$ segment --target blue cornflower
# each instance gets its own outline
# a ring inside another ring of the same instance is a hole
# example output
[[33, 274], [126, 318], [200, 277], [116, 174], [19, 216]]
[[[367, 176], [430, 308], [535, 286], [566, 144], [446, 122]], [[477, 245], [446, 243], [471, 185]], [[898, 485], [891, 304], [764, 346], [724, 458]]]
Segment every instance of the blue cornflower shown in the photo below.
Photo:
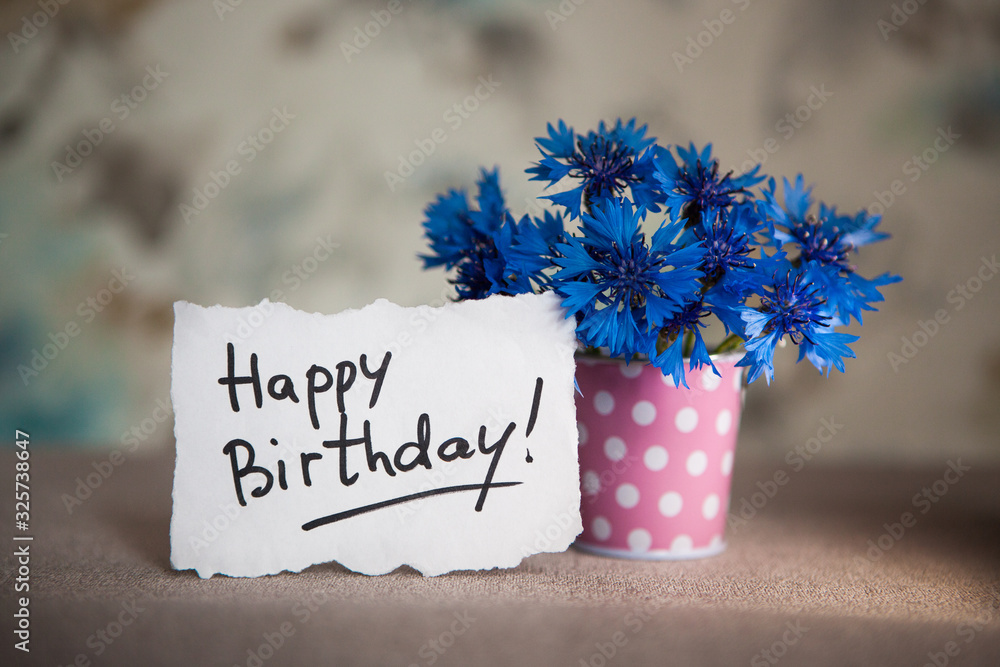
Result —
[[704, 252], [700, 245], [677, 247], [672, 242], [679, 231], [679, 225], [662, 225], [648, 244], [639, 229], [642, 211], [635, 209], [628, 199], [613, 199], [596, 205], [592, 214], [583, 214], [582, 236], [571, 236], [556, 246], [561, 256], [553, 261], [562, 268], [553, 276], [553, 288], [564, 297], [563, 305], [570, 314], [579, 313], [577, 332], [584, 345], [607, 348], [612, 356], [630, 355], [653, 349], [660, 327], [697, 295], [699, 271]]
[[738, 195], [762, 181], [765, 177], [756, 175], [761, 165], [756, 165], [750, 172], [734, 177], [731, 172], [720, 176], [718, 160], [711, 156], [711, 144], [706, 145], [699, 153], [692, 142], [688, 148], [675, 146], [681, 161], [679, 165], [669, 150], [657, 151], [654, 178], [662, 184], [666, 207], [670, 210], [673, 221], [682, 218], [696, 223], [700, 220], [703, 212], [724, 208], [732, 204]]
[[508, 255], [512, 261], [518, 262], [531, 280], [542, 289], [546, 289], [550, 282], [550, 275], [554, 260], [559, 255], [556, 245], [565, 241], [565, 223], [561, 212], [544, 211], [542, 218], [535, 218], [525, 215], [518, 224], [513, 244]]
[[752, 267], [732, 267], [719, 282], [703, 290], [703, 302], [725, 327], [727, 335], [734, 335], [744, 341], [750, 337], [746, 332], [746, 323], [743, 318], [748, 299], [755, 301], [764, 291], [765, 287], [773, 284], [773, 276], [785, 274], [793, 268], [788, 261], [785, 253], [779, 250], [769, 255], [761, 248], [759, 253], [755, 253]]
[[418, 256], [423, 260], [425, 269], [443, 265], [446, 269], [450, 269], [467, 256], [469, 248], [474, 245], [473, 238], [477, 231], [473, 228], [467, 193], [463, 190], [452, 189], [446, 194], [440, 195], [426, 207], [424, 223], [425, 235], [429, 243], [431, 254]]
[[881, 221], [881, 215], [873, 214], [861, 209], [853, 218], [846, 216], [840, 216], [837, 220], [837, 226], [842, 232], [844, 241], [857, 249], [869, 244], [890, 238], [889, 234], [882, 232], [874, 231]]
[[[801, 221], [805, 220], [812, 205], [812, 186], [805, 186], [804, 176], [800, 173], [796, 177], [794, 183], [789, 182], [787, 178], [783, 178], [783, 186], [785, 206], [783, 210], [779, 207], [774, 208], [773, 212], [778, 219], [783, 221], [785, 210], [792, 220]], [[768, 202], [773, 206], [775, 202], [775, 180], [771, 177], [768, 182], [768, 188], [763, 192]]]
[[862, 311], [873, 311], [878, 310], [870, 304], [885, 300], [877, 288], [902, 280], [899, 276], [886, 273], [872, 279], [868, 279], [855, 272], [842, 272], [833, 267], [816, 262], [806, 262], [801, 264], [801, 271], [824, 294], [833, 319], [831, 323], [835, 325], [848, 325], [852, 317], [862, 325]]
[[839, 215], [835, 208], [822, 203], [818, 207], [818, 217], [809, 213], [813, 203], [811, 188], [805, 186], [803, 176], [798, 174], [793, 184], [784, 178], [784, 207], [777, 203], [774, 180], [770, 181], [760, 208], [768, 218], [773, 230], [773, 237], [777, 245], [789, 244], [799, 250], [799, 256], [792, 261], [826, 297], [833, 325], [847, 324], [852, 317], [860, 323], [862, 310], [876, 310], [869, 304], [884, 300], [877, 287], [900, 281], [898, 276], [886, 274], [870, 280], [859, 275], [849, 261], [850, 254], [861, 246], [887, 238], [887, 234], [874, 231], [881, 218], [863, 211], [853, 217]]
[[491, 172], [480, 168], [480, 177], [476, 183], [478, 189], [477, 200], [478, 210], [471, 213], [474, 224], [478, 229], [485, 231], [494, 231], [499, 228], [500, 224], [504, 219], [507, 209], [504, 196], [499, 183], [499, 168], [495, 167]]
[[801, 254], [801, 261], [806, 262], [815, 262], [821, 265], [834, 268], [840, 272], [847, 273], [853, 272], [854, 268], [849, 262], [850, 253], [852, 249], [850, 245], [844, 242], [840, 234], [819, 222], [806, 221], [791, 228], [789, 236], [798, 244]]
[[[551, 290], [559, 294], [568, 316], [576, 319], [578, 342], [619, 357], [647, 359], [678, 385], [687, 385], [684, 371], [714, 365], [709, 351], [719, 354], [743, 347], [745, 353], [738, 366], [749, 367], [749, 380], [772, 379], [774, 348], [788, 340], [799, 346], [799, 361], [807, 359], [826, 375], [833, 368], [843, 371], [855, 337], [839, 331], [883, 299], [880, 288], [901, 279], [887, 272], [873, 279], [863, 278], [849, 261], [854, 250], [889, 237], [877, 229], [882, 217], [862, 211], [851, 217], [815, 200], [801, 173], [792, 182], [784, 178], [781, 196], [774, 180], [760, 175], [760, 164], [743, 174], [721, 173], [711, 145], [662, 148], [646, 135], [647, 126], [618, 120], [612, 125], [601, 122], [596, 130], [580, 135], [561, 120], [535, 141], [542, 158], [527, 170], [532, 180], [544, 181], [558, 212], [546, 211], [539, 217], [525, 216], [516, 221], [507, 209], [497, 171], [481, 170], [474, 199], [463, 190], [451, 190], [428, 205], [424, 225], [431, 252], [423, 257], [425, 267], [442, 266], [452, 272], [458, 300]], [[725, 337], [711, 348], [701, 333], [711, 315], [724, 325]], [[650, 212], [663, 210], [665, 219], [649, 237], [639, 229]], [[580, 225], [577, 231], [566, 231], [567, 221]]]
[[805, 186], [802, 174], [797, 174], [794, 184], [783, 178], [784, 194], [784, 207], [778, 203], [773, 179], [769, 179], [769, 187], [763, 190], [764, 199], [760, 204], [761, 211], [768, 219], [774, 239], [779, 246], [785, 243], [792, 243], [798, 246], [803, 261], [813, 261], [845, 273], [852, 272], [855, 268], [849, 264], [849, 254], [861, 246], [889, 237], [874, 230], [881, 218], [861, 212], [854, 218], [838, 215], [835, 208], [820, 202], [818, 215], [813, 215], [809, 211], [813, 203], [810, 187]]
[[646, 149], [656, 141], [646, 137], [647, 125], [637, 127], [635, 118], [624, 124], [619, 118], [610, 129], [602, 120], [597, 130], [580, 136], [560, 119], [557, 127], [547, 124], [548, 137], [536, 137], [536, 144], [543, 158], [525, 171], [531, 175], [530, 180], [548, 181], [550, 187], [567, 177], [581, 181], [580, 185], [570, 190], [544, 197], [557, 204], [566, 207], [572, 219], [580, 217], [582, 204], [589, 208], [600, 200], [619, 197], [630, 191], [633, 200], [640, 209], [655, 207], [659, 194], [657, 185], [652, 178], [654, 168], [653, 151]]
[[723, 209], [702, 212], [700, 223], [689, 227], [685, 233], [700, 241], [706, 250], [706, 258], [703, 266], [705, 290], [721, 282], [727, 290], [735, 294], [741, 294], [760, 285], [755, 271], [756, 263], [752, 256], [756, 252], [758, 243], [754, 236], [765, 227], [754, 206], [749, 204], [735, 204]]
[[859, 336], [836, 332], [831, 324], [824, 327], [818, 327], [811, 337], [803, 340], [799, 347], [799, 356], [797, 362], [806, 357], [824, 376], [828, 376], [831, 369], [835, 367], [841, 372], [845, 372], [844, 358], [856, 358], [854, 352], [850, 349], [849, 344], [859, 339]]
[[[683, 385], [689, 389], [686, 381], [683, 361], [686, 353], [689, 358], [689, 370], [694, 370], [703, 366], [710, 366], [716, 375], [720, 375], [712, 361], [701, 333], [705, 325], [702, 320], [712, 314], [700, 298], [689, 302], [672, 317], [664, 322], [661, 329], [661, 337], [669, 343], [659, 354], [653, 348], [649, 355], [651, 364], [661, 369], [664, 375], [673, 378], [675, 386]], [[690, 350], [684, 350], [690, 340]]]
[[532, 291], [526, 273], [510, 252], [516, 230], [516, 224], [506, 207], [499, 183], [498, 170], [488, 171], [483, 169], [477, 183], [477, 209], [470, 209], [467, 193], [463, 190], [452, 190], [440, 196], [426, 208], [423, 226], [433, 254], [421, 256], [425, 268], [444, 266], [447, 270], [456, 269], [456, 276], [448, 281], [456, 286], [457, 300], [480, 299], [495, 293], [514, 294]]
[[503, 224], [490, 236], [496, 252], [484, 255], [482, 259], [484, 272], [490, 283], [490, 288], [484, 296], [495, 294], [503, 294], [512, 295], [532, 292], [531, 273], [525, 265], [523, 258], [516, 255], [514, 248], [515, 239], [520, 232], [521, 224], [515, 222], [510, 214], [506, 212]]
[[789, 271], [782, 279], [775, 278], [773, 285], [762, 289], [759, 309], [744, 307], [742, 317], [746, 324], [745, 331], [748, 339], [744, 346], [747, 352], [737, 365], [750, 367], [748, 381], [753, 383], [763, 372], [769, 384], [773, 376], [773, 356], [776, 345], [785, 335], [796, 345], [802, 345], [803, 353], [822, 371], [828, 371], [831, 366], [844, 370], [843, 357], [855, 357], [847, 344], [857, 340], [857, 336], [833, 332], [825, 299], [819, 296], [817, 286], [805, 279], [803, 274]]

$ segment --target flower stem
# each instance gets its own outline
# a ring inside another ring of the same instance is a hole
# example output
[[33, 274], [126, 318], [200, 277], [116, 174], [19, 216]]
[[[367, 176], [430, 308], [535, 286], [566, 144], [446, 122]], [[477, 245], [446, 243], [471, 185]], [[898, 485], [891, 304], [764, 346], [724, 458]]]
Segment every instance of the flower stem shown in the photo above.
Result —
[[694, 348], [695, 342], [695, 337], [693, 332], [690, 331], [685, 333], [682, 343], [682, 356], [685, 358], [690, 358]]
[[732, 333], [719, 343], [714, 354], [722, 354], [736, 350], [744, 341], [736, 334]]

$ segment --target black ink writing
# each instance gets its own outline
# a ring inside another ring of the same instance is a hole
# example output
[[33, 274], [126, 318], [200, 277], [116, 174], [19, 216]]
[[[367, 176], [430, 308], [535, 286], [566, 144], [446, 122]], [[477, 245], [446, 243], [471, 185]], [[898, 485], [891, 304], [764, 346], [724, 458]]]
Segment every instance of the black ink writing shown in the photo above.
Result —
[[263, 402], [258, 365], [257, 353], [251, 354], [250, 360], [251, 376], [235, 377], [235, 349], [233, 343], [227, 343], [227, 361], [228, 369], [227, 376], [218, 380], [219, 384], [228, 386], [229, 397], [233, 412], [239, 412], [239, 405], [236, 391], [236, 387], [241, 384], [253, 384], [255, 403], [258, 409], [262, 407]]
[[[335, 387], [336, 400], [338, 412], [342, 414], [346, 411], [345, 396], [357, 380], [359, 366], [363, 377], [373, 381], [368, 408], [374, 408], [380, 395], [392, 356], [390, 351], [386, 351], [379, 366], [373, 370], [369, 368], [367, 354], [360, 354], [359, 365], [349, 360], [343, 360], [334, 365], [337, 380], [328, 368], [314, 363], [305, 373], [306, 389], [306, 404], [311, 425], [315, 430], [319, 430], [321, 426], [317, 404], [317, 397]], [[251, 353], [249, 360], [249, 375], [236, 375], [236, 352], [234, 343], [226, 343], [227, 374], [218, 379], [218, 383], [227, 388], [231, 408], [233, 412], [241, 411], [237, 388], [241, 385], [252, 385], [255, 406], [260, 410], [263, 406], [263, 389], [257, 352]], [[270, 377], [266, 383], [267, 395], [276, 401], [289, 400], [295, 404], [300, 402], [293, 379], [288, 375], [279, 373]]]
[[[339, 422], [336, 436], [320, 440], [323, 448], [337, 453], [327, 459], [320, 451], [300, 451], [296, 459], [261, 463], [254, 445], [245, 438], [233, 438], [222, 447], [222, 453], [228, 458], [236, 499], [242, 507], [251, 499], [261, 499], [277, 489], [281, 492], [296, 488], [313, 487], [317, 482], [316, 469], [336, 467], [325, 478], [346, 488], [356, 484], [363, 474], [381, 474], [393, 478], [419, 468], [433, 470], [436, 465], [488, 457], [485, 474], [480, 483], [451, 485], [396, 497], [334, 512], [303, 524], [302, 529], [306, 531], [370, 512], [432, 496], [476, 491], [475, 512], [482, 512], [492, 489], [513, 487], [524, 483], [520, 481], [495, 481], [504, 452], [517, 430], [517, 423], [511, 419], [501, 430], [483, 423], [474, 434], [435, 435], [434, 421], [427, 411], [416, 416], [412, 440], [388, 446], [373, 441], [372, 419], [351, 422], [347, 397], [358, 385], [371, 384], [367, 405], [369, 410], [377, 406], [393, 355], [385, 351], [378, 366], [373, 367], [367, 354], [361, 354], [356, 361], [344, 358], [329, 366], [313, 364], [298, 378], [305, 383], [304, 395], [296, 390], [295, 374], [279, 373], [262, 375], [259, 355], [251, 350], [245, 370], [237, 371], [237, 352], [234, 343], [226, 343], [226, 374], [217, 381], [226, 389], [232, 412], [240, 412], [241, 386], [250, 385], [243, 392], [252, 390], [253, 404], [258, 409], [264, 408], [265, 393], [270, 400], [304, 404], [312, 429], [319, 431], [330, 426], [320, 416], [323, 408], [336, 406]], [[528, 438], [534, 430], [539, 415], [544, 382], [539, 376], [535, 381], [523, 437]], [[532, 463], [534, 459], [526, 447], [525, 462]], [[269, 438], [272, 447], [279, 446], [277, 438]]]
[[[485, 490], [486, 485], [471, 484], [467, 485], [458, 485], [433, 489], [379, 502], [333, 514], [310, 521], [303, 525], [302, 530], [308, 531], [318, 527], [353, 517], [358, 515], [427, 497], [459, 492]], [[488, 485], [492, 488], [509, 487], [519, 485], [523, 482], [499, 482]]]

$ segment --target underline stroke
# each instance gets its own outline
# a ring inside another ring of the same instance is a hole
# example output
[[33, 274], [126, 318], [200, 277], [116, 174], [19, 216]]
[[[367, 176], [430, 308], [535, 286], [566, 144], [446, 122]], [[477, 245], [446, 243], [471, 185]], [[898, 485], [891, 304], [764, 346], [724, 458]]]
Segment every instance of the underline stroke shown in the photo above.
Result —
[[302, 530], [307, 531], [332, 523], [347, 519], [362, 514], [386, 508], [394, 505], [401, 504], [427, 497], [451, 493], [470, 491], [481, 491], [487, 486], [491, 488], [511, 487], [522, 484], [522, 482], [500, 482], [498, 483], [458, 485], [420, 492], [343, 511], [315, 519], [302, 525]]

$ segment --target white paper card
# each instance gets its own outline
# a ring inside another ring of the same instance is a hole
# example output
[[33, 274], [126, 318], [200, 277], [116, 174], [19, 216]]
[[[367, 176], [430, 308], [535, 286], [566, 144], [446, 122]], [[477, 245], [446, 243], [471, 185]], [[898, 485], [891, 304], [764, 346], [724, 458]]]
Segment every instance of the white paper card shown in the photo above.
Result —
[[176, 569], [195, 569], [199, 575], [256, 576], [296, 570], [332, 560], [360, 573], [382, 575], [406, 563], [428, 576], [457, 570], [515, 566], [528, 554], [565, 550], [582, 530], [574, 396], [574, 321], [565, 317], [555, 294], [502, 297], [432, 307], [403, 308], [382, 299], [364, 308], [331, 315], [305, 313], [267, 300], [252, 308], [205, 307], [176, 302], [171, 393], [175, 412], [176, 459], [171, 530], [171, 562]]

